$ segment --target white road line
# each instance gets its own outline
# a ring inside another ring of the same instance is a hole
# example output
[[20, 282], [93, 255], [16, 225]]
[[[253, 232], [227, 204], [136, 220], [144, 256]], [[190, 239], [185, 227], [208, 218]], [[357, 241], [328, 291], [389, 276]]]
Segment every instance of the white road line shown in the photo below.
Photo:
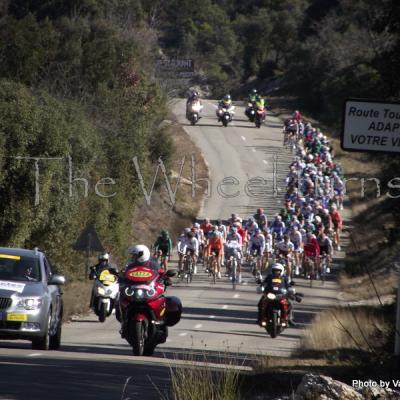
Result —
[[210, 315], [209, 317], [210, 319], [214, 319], [216, 317], [214, 315]]
[[183, 332], [178, 335], [180, 336], [186, 336], [187, 334], [187, 332]]
[[268, 164], [268, 161], [264, 160], [263, 161], [264, 164]]
[[248, 283], [249, 282], [245, 281], [244, 280], [243, 285], [248, 285]]
[[244, 141], [246, 141], [246, 138], [243, 136], [241, 136], [241, 139]]
[[240, 296], [240, 294], [236, 294], [232, 297], [235, 298], [239, 298]]
[[223, 305], [222, 309], [227, 309], [228, 307], [228, 305]]
[[40, 356], [43, 354], [41, 353], [32, 353], [27, 355], [29, 356], [27, 357], [35, 357]]
[[203, 325], [201, 324], [197, 324], [197, 326], [196, 324], [194, 328], [196, 329], [200, 329]]
[[256, 150], [253, 146], [252, 150], [255, 154]]

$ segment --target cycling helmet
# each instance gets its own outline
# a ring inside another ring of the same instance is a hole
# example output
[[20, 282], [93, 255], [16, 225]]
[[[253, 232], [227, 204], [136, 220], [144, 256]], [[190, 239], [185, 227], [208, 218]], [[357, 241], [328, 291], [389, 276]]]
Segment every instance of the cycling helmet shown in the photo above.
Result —
[[137, 245], [133, 247], [132, 247], [130, 251], [130, 253], [131, 255], [136, 257], [136, 261], [140, 262], [141, 263], [147, 262], [150, 258], [150, 252], [147, 246], [143, 245]]
[[265, 211], [261, 208], [258, 208], [257, 211], [258, 214], [263, 214], [264, 212]]
[[106, 252], [102, 253], [101, 253], [98, 258], [99, 261], [108, 261], [109, 259], [109, 254]]
[[194, 223], [193, 227], [194, 225], [194, 228], [199, 229], [200, 228], [200, 224], [198, 223]]
[[272, 271], [277, 270], [279, 270], [281, 273], [282, 275], [284, 271], [284, 269], [283, 265], [279, 263], [274, 263], [276, 264], [273, 264], [271, 269]]
[[236, 226], [233, 226], [230, 231], [233, 233], [237, 233], [238, 230]]
[[315, 219], [315, 220], [317, 223], [321, 223], [321, 217], [320, 216], [316, 216]]
[[189, 228], [185, 228], [184, 230], [184, 234], [186, 234], [190, 232], [192, 230]]
[[262, 231], [258, 228], [257, 227], [254, 231], [255, 234], [260, 234], [261, 232]]
[[164, 230], [161, 231], [161, 236], [164, 237], [164, 238], [169, 236], [169, 235], [168, 231]]
[[185, 235], [190, 239], [194, 238], [194, 233], [190, 231]]

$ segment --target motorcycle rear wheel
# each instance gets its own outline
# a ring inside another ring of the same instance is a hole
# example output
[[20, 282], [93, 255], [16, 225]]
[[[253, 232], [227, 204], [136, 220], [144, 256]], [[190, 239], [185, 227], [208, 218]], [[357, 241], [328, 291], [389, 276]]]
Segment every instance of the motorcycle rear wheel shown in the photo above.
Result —
[[141, 321], [135, 321], [130, 324], [129, 329], [130, 327], [130, 332], [133, 355], [138, 356], [143, 356], [144, 352], [145, 344], [145, 333], [144, 331], [145, 327], [143, 322]]

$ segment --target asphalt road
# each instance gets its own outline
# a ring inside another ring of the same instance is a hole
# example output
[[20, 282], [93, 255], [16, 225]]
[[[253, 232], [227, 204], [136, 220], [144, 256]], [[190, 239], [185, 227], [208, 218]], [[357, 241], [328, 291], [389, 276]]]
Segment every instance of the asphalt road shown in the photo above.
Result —
[[[153, 357], [132, 357], [130, 346], [118, 335], [119, 325], [113, 315], [102, 324], [91, 314], [64, 325], [61, 351], [32, 351], [28, 342], [0, 342], [0, 399], [122, 399], [134, 398], [159, 399], [168, 391], [170, 379], [170, 367], [183, 362], [233, 363], [249, 369], [252, 361], [261, 355], [275, 355], [288, 356], [298, 345], [303, 330], [320, 310], [337, 303], [338, 288], [335, 282], [317, 283], [310, 289], [308, 281], [297, 279], [297, 290], [305, 295], [303, 302], [295, 306], [295, 318], [300, 326], [285, 330], [278, 338], [272, 339], [255, 323], [258, 298], [254, 279], [246, 269], [243, 273], [244, 283], [234, 291], [228, 278], [223, 278], [213, 285], [201, 266], [191, 285], [178, 281], [167, 291], [181, 298], [184, 308], [180, 323], [170, 329], [167, 342], [158, 347]], [[233, 211], [245, 217], [255, 213], [256, 207], [263, 207], [270, 218], [280, 210], [284, 193], [284, 181], [292, 156], [290, 152], [282, 147], [281, 124], [277, 118], [269, 116], [265, 125], [259, 129], [245, 120], [242, 107], [237, 107], [235, 121], [226, 129], [216, 122], [215, 107], [212, 102], [206, 102], [203, 117], [195, 127], [188, 125], [184, 117], [184, 100], [174, 102], [173, 111], [190, 136], [200, 148], [209, 165], [212, 190], [211, 196], [204, 201], [199, 217], [228, 218]], [[220, 185], [224, 178], [228, 178], [234, 185]], [[130, 379], [123, 394], [124, 384]], [[258, 177], [258, 183], [252, 179]]]

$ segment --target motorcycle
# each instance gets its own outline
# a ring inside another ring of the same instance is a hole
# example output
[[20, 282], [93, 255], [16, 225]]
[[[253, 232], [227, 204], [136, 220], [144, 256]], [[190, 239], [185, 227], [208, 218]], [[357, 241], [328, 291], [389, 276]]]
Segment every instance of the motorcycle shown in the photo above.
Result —
[[92, 277], [94, 278], [94, 282], [92, 292], [92, 300], [91, 305], [94, 312], [97, 315], [100, 322], [104, 322], [108, 316], [110, 316], [113, 310], [118, 299], [119, 290], [119, 286], [118, 281], [116, 275], [112, 274], [108, 269], [104, 269], [98, 277], [93, 272]]
[[225, 107], [222, 107], [217, 109], [217, 113], [218, 121], [222, 123], [224, 127], [227, 127], [229, 122], [231, 122], [233, 118], [234, 112], [234, 106], [230, 106], [229, 108]]
[[144, 266], [137, 266], [126, 272], [125, 284], [120, 288], [120, 298], [119, 303], [120, 309], [118, 315], [123, 318], [122, 331], [122, 335], [132, 347], [133, 355], [140, 356], [145, 355], [149, 356], [153, 354], [155, 348], [158, 344], [165, 343], [168, 335], [168, 328], [177, 324], [181, 317], [182, 309], [182, 305], [178, 297], [171, 296], [169, 297], [163, 296], [167, 286], [171, 285], [170, 278], [176, 275], [176, 270], [169, 270], [165, 272], [161, 269], [157, 271]]
[[198, 121], [200, 118], [200, 113], [203, 107], [199, 101], [196, 102], [191, 104], [191, 105], [188, 111], [188, 120], [190, 121], [191, 125], [195, 125]]
[[249, 102], [247, 107], [245, 111], [245, 115], [248, 117], [249, 121], [253, 123], [255, 121], [256, 113], [253, 103]]
[[302, 301], [303, 294], [300, 293], [296, 294], [295, 288], [292, 286], [287, 289], [275, 287], [273, 291], [265, 292], [265, 287], [261, 285], [257, 287], [257, 293], [264, 293], [261, 301], [260, 316], [260, 325], [265, 328], [267, 332], [272, 338], [276, 338], [288, 325], [289, 317], [289, 303], [288, 299], [294, 300], [298, 302]]
[[265, 108], [263, 107], [258, 107], [256, 111], [254, 120], [256, 128], [260, 128], [262, 123], [265, 119]]

